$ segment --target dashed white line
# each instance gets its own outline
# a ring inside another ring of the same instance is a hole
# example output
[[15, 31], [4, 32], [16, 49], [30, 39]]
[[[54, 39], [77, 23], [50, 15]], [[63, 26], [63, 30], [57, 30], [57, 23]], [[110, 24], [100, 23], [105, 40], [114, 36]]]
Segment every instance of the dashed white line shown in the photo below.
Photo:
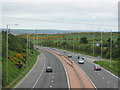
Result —
[[109, 83], [111, 82], [106, 82]]
[[[24, 81], [22, 80], [26, 80], [25, 79], [32, 71], [35, 67], [37, 63], [39, 60], [38, 60], [40, 56], [38, 55], [37, 61], [36, 62], [32, 68], [24, 78], [14, 87], [16, 88]], [[40, 54], [43, 55], [43, 54], [44, 53]]]
[[[38, 78], [36, 82], [33, 86], [33, 89], [35, 87], [41, 77], [44, 70], [41, 71], [43, 72], [41, 72], [39, 77]], [[44, 66], [42, 67], [45, 67], [45, 63], [46, 64], [44, 60]], [[47, 59], [45, 58], [44, 56], [45, 60]]]
[[53, 82], [53, 81], [54, 80], [50, 81]]
[[119, 77], [115, 75], [109, 71], [104, 68], [103, 69], [107, 72], [111, 74], [111, 75], [117, 78]]
[[104, 80], [104, 77], [103, 78]]
[[50, 84], [50, 89], [52, 87]]
[[97, 74], [100, 75], [100, 73]]
[[51, 77], [54, 78], [54, 76]]

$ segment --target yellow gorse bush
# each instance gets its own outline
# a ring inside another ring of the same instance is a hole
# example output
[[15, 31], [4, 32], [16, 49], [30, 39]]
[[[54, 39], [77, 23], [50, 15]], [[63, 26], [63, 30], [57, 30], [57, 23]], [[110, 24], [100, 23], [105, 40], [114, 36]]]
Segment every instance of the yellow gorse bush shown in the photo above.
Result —
[[8, 59], [14, 63], [15, 64], [19, 65], [20, 64], [16, 61], [15, 57], [9, 56], [8, 55]]
[[17, 58], [21, 59], [25, 61], [24, 55], [20, 53], [17, 53], [16, 55], [16, 59]]
[[63, 36], [51, 36], [47, 37], [30, 37], [30, 39], [50, 39], [61, 38]]

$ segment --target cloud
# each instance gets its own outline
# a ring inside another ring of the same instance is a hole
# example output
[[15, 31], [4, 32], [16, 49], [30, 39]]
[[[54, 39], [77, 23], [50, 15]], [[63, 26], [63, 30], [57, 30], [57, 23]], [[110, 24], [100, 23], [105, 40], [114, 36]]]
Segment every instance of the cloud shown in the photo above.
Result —
[[[20, 2], [22, 3], [16, 2], [4, 2], [3, 5], [3, 9], [2, 7], [3, 12], [3, 16], [6, 17], [26, 18], [33, 19], [53, 20], [59, 21], [70, 22], [86, 22], [93, 23], [116, 24], [117, 20], [117, 4], [115, 1], [114, 3], [108, 2], [110, 3], [102, 2], [99, 3], [95, 2], [76, 2], [51, 2], [38, 2], [40, 3], [32, 2]], [[25, 22], [21, 20], [20, 23], [24, 23]], [[53, 23], [51, 24], [49, 23], [51, 26], [53, 26]], [[10, 19], [11, 23], [12, 22], [14, 21]], [[37, 23], [33, 21], [35, 24]], [[66, 28], [68, 27], [66, 24]], [[59, 28], [55, 26], [54, 26], [54, 27]], [[7, 21], [4, 22], [7, 23]], [[42, 23], [46, 24], [43, 22], [42, 22]], [[34, 26], [33, 27], [34, 29]]]

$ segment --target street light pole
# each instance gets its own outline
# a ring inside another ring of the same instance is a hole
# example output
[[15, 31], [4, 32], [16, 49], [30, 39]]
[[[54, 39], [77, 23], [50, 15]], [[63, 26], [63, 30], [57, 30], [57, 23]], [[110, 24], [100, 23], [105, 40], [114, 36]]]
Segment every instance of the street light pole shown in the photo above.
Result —
[[8, 82], [8, 34], [9, 24], [5, 26], [7, 27], [6, 34], [6, 82]]
[[102, 37], [103, 35], [101, 30], [101, 60], [102, 58], [102, 44], [103, 42]]
[[74, 50], [74, 35], [72, 33], [73, 41], [73, 52]]
[[111, 33], [110, 46], [110, 69], [112, 66], [112, 31], [111, 29]]
[[94, 31], [93, 33], [93, 57], [94, 55]]
[[[6, 82], [8, 82], [8, 48], [9, 50], [8, 45], [8, 34], [10, 34], [10, 25], [11, 25], [13, 24], [7, 24], [6, 27], [7, 28], [6, 33]], [[18, 25], [19, 24], [15, 24], [13, 25]]]

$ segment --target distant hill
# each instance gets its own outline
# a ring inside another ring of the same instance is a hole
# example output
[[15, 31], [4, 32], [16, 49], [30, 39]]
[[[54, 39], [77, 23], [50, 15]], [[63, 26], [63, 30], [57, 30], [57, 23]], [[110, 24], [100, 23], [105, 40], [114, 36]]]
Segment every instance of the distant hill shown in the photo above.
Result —
[[[34, 34], [54, 34], [63, 33], [67, 33], [80, 32], [99, 32], [95, 30], [59, 30], [45, 29], [36, 29], [38, 30], [30, 29], [11, 29], [10, 32], [15, 35], [22, 34], [27, 34], [25, 33]], [[4, 29], [3, 29], [4, 31], [6, 30]], [[0, 30], [2, 30], [1, 28]]]

